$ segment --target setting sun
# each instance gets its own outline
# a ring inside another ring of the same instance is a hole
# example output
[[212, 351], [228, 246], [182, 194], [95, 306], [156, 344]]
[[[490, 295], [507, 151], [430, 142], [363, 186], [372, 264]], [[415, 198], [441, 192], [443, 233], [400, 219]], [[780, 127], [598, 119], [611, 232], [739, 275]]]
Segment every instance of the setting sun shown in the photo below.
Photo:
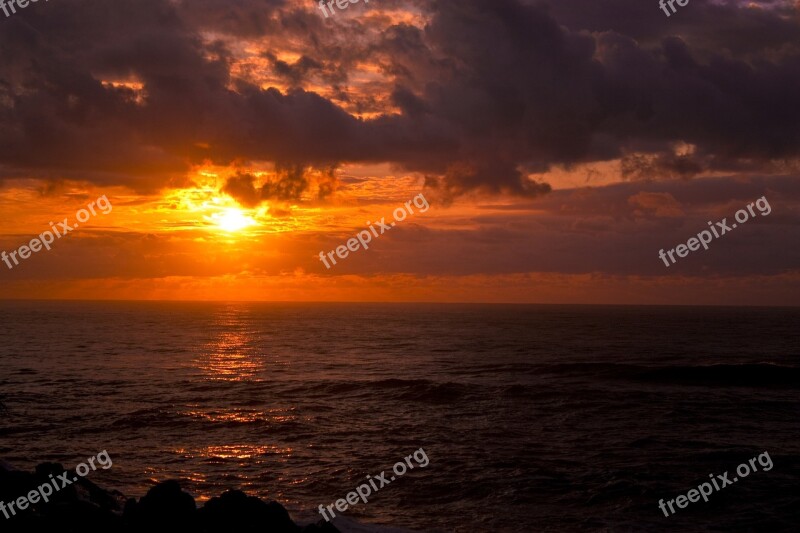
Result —
[[256, 222], [250, 217], [244, 214], [240, 209], [234, 208], [227, 208], [219, 214], [212, 215], [212, 218], [216, 221], [218, 228], [228, 232], [236, 232], [250, 226], [256, 225]]

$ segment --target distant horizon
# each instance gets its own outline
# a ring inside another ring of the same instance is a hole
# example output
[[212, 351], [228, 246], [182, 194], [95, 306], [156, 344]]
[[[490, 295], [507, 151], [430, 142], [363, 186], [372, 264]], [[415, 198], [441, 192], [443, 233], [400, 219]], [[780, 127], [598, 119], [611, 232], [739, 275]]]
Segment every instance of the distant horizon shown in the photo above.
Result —
[[531, 302], [473, 302], [469, 301], [459, 302], [433, 301], [315, 301], [247, 300], [182, 300], [166, 299], [160, 300], [150, 299], [77, 299], [5, 298], [0, 299], [0, 303], [9, 302], [71, 302], [104, 303], [112, 302], [127, 303], [178, 303], [271, 304], [304, 305], [312, 304], [325, 305], [449, 305], [522, 306], [565, 307], [653, 307], [686, 308], [720, 308], [735, 309], [739, 308], [790, 309], [800, 309], [800, 305], [773, 305], [691, 304], [613, 303], [573, 303]]

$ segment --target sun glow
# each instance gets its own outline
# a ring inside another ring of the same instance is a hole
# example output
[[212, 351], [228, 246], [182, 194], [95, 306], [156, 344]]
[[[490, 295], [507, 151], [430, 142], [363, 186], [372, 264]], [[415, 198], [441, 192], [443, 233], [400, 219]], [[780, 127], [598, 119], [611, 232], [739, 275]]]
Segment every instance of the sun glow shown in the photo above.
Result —
[[227, 232], [236, 232], [246, 228], [258, 224], [251, 217], [247, 215], [241, 210], [237, 208], [226, 208], [222, 211], [211, 216], [216, 223], [218, 228]]

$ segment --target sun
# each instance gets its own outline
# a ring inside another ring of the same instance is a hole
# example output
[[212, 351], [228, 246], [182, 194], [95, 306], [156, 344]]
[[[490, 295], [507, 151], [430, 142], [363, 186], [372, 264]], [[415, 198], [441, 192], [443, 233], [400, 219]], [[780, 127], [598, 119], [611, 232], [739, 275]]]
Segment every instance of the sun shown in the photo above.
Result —
[[213, 215], [212, 216], [216, 223], [218, 228], [227, 232], [236, 232], [248, 227], [256, 224], [255, 220], [248, 216], [240, 209], [231, 207]]

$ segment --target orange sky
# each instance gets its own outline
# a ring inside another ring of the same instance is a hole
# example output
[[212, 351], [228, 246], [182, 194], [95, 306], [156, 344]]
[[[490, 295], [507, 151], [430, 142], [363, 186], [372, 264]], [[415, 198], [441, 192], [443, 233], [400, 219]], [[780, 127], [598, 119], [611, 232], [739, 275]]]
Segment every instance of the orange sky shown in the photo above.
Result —
[[[766, 30], [769, 23], [790, 25], [782, 11], [764, 11], [764, 40], [751, 35], [752, 48], [725, 52], [733, 70], [760, 57], [772, 67], [752, 67], [750, 90], [765, 93], [734, 113], [737, 85], [716, 71], [724, 61], [714, 56], [739, 6], [697, 8], [697, 23], [674, 23], [641, 15], [652, 30], [652, 41], [621, 21], [585, 20], [569, 1], [550, 11], [519, 1], [511, 14], [469, 2], [355, 4], [332, 19], [323, 19], [312, 4], [145, 1], [145, 10], [125, 0], [114, 15], [101, 15], [98, 1], [81, 0], [74, 7], [39, 6], [3, 23], [0, 103], [0, 209], [4, 213], [0, 249], [10, 253], [104, 194], [114, 206], [10, 270], [0, 262], [0, 298], [334, 301], [427, 301], [460, 302], [797, 305], [800, 292], [800, 254], [797, 250], [800, 148], [776, 132], [798, 128], [790, 115], [775, 113], [775, 140], [750, 134], [747, 120], [763, 120], [772, 94], [789, 110], [799, 97], [768, 87], [777, 70], [787, 79], [797, 74], [794, 51]], [[773, 210], [667, 269], [657, 256], [763, 196]], [[422, 192], [430, 205], [328, 270], [317, 255], [334, 249]], [[29, 29], [38, 28], [40, 40], [26, 41]], [[531, 25], [519, 37], [517, 25]], [[701, 23], [718, 24], [705, 33]]]

